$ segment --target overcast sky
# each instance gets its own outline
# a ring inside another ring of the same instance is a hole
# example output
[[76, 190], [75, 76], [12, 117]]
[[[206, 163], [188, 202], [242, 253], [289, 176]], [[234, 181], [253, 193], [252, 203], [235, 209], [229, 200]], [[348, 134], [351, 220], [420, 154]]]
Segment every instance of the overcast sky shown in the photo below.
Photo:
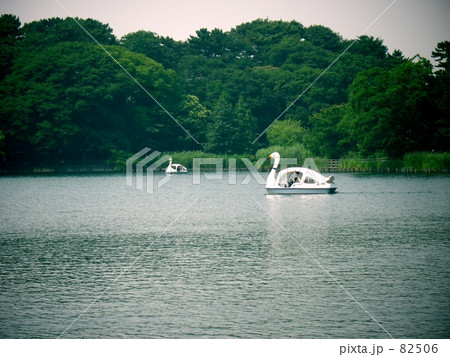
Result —
[[[365, 34], [381, 38], [388, 47], [390, 52], [399, 48], [407, 58], [419, 53], [428, 59], [439, 41], [450, 40], [450, 0], [226, 0], [57, 0], [73, 17], [92, 18], [109, 24], [118, 38], [128, 33], [143, 30], [151, 31], [163, 36], [168, 36], [176, 40], [185, 40], [201, 28], [229, 30], [237, 25], [260, 18], [272, 20], [295, 20], [306, 26], [317, 24], [327, 26], [347, 39], [353, 39], [362, 34], [379, 15], [394, 2], [392, 6], [369, 28]], [[19, 17], [22, 24], [43, 18], [58, 17], [64, 18], [68, 16], [55, 0], [0, 0], [0, 14], [13, 14]]]

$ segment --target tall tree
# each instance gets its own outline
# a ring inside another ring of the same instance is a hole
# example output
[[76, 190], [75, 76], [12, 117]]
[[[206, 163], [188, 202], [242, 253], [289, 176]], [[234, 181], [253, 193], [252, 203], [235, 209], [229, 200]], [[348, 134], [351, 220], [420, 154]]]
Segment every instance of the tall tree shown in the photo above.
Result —
[[10, 73], [16, 53], [17, 43], [19, 39], [20, 33], [20, 28], [21, 24], [19, 18], [13, 15], [8, 14], [0, 15], [0, 81], [3, 80], [6, 74]]
[[433, 142], [433, 148], [439, 150], [450, 151], [450, 65], [449, 61], [450, 55], [450, 41], [438, 42], [436, 49], [432, 52], [432, 56], [438, 63], [436, 67], [440, 69], [436, 72], [436, 79], [432, 91], [432, 95], [435, 105], [436, 110], [435, 111], [436, 120], [435, 125], [435, 130]]
[[[22, 27], [23, 37], [22, 43], [25, 48], [38, 48], [55, 45], [60, 42], [82, 42], [93, 43], [91, 36], [97, 41], [104, 45], [113, 45], [117, 44], [117, 40], [108, 24], [104, 24], [99, 21], [90, 18], [86, 19], [72, 18], [69, 17], [64, 19], [56, 18], [45, 19], [28, 23]], [[91, 35], [89, 36], [86, 31]]]
[[190, 36], [188, 43], [188, 48], [192, 54], [197, 54], [202, 55], [208, 58], [218, 58], [224, 55], [227, 49], [227, 36], [222, 30], [218, 29], [214, 29], [210, 32], [205, 28], [196, 31], [196, 36]]
[[267, 138], [270, 145], [291, 146], [302, 142], [303, 137], [305, 133], [305, 129], [301, 126], [300, 122], [290, 119], [280, 120], [274, 123], [267, 131]]
[[179, 63], [180, 55], [180, 43], [168, 37], [162, 37], [152, 32], [144, 31], [139, 31], [125, 35], [121, 38], [120, 43], [130, 51], [137, 53], [141, 53], [161, 64], [166, 68], [176, 69]]
[[436, 48], [432, 53], [432, 57], [438, 62], [437, 67], [440, 68], [440, 72], [449, 73], [450, 65], [449, 61], [450, 55], [450, 41], [442, 41], [437, 44]]
[[308, 145], [317, 155], [324, 157], [335, 158], [339, 158], [345, 154], [348, 148], [344, 145], [346, 136], [340, 129], [339, 124], [342, 121], [346, 107], [346, 104], [336, 105], [323, 109], [319, 112], [312, 115], [310, 119], [311, 129]]
[[[187, 95], [183, 101], [179, 119], [184, 128], [201, 144], [205, 143], [207, 128], [210, 123], [211, 117], [211, 111], [201, 104], [198, 98], [193, 95]], [[186, 132], [179, 140], [182, 142], [181, 146], [185, 149], [199, 149], [198, 145], [195, 142]]]
[[323, 49], [336, 52], [342, 49], [342, 37], [337, 34], [327, 27], [320, 25], [314, 25], [306, 28], [304, 38], [311, 42], [316, 46], [323, 48]]
[[256, 119], [251, 113], [250, 109], [245, 100], [241, 95], [235, 107], [234, 112], [234, 120], [233, 122], [234, 134], [232, 137], [234, 149], [234, 152], [239, 154], [252, 152], [254, 148], [252, 144], [253, 141], [256, 137]]
[[364, 155], [382, 154], [394, 157], [401, 157], [405, 152], [430, 149], [433, 128], [433, 124], [428, 115], [431, 109], [431, 102], [428, 89], [432, 80], [432, 68], [430, 62], [422, 58], [402, 64], [390, 71], [379, 68], [361, 72], [350, 87], [349, 110], [345, 115], [341, 127], [346, 128], [351, 139], [356, 142], [360, 153]]
[[224, 154], [229, 154], [234, 152], [233, 141], [233, 135], [236, 129], [233, 126], [233, 107], [226, 95], [222, 95], [218, 100], [212, 111], [211, 123], [208, 126], [206, 137], [207, 141], [205, 147], [206, 151], [213, 153]]

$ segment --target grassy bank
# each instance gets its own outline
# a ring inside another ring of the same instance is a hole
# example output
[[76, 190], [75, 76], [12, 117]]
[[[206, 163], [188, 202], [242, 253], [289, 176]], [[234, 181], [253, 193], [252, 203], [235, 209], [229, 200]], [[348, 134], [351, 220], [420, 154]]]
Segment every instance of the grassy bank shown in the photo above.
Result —
[[402, 159], [394, 159], [380, 158], [372, 159], [350, 158], [339, 159], [338, 171], [351, 171], [396, 172], [450, 172], [450, 153], [421, 152], [407, 153]]
[[407, 169], [428, 172], [450, 172], [450, 153], [420, 152], [413, 152], [405, 155], [403, 159], [403, 167]]
[[[450, 172], [450, 153], [420, 152], [406, 154], [402, 159], [370, 158], [345, 158], [337, 160], [331, 160], [324, 158], [313, 158], [318, 169], [323, 172], [331, 171], [344, 172]], [[308, 158], [312, 157], [311, 153], [301, 145], [296, 145], [288, 147], [275, 146], [258, 150], [255, 155], [228, 155], [212, 154], [199, 151], [167, 152], [160, 154], [155, 160], [159, 159], [165, 155], [172, 157], [174, 163], [182, 164], [192, 171], [194, 159], [215, 159], [212, 163], [208, 164], [201, 163], [201, 170], [216, 170], [216, 160], [221, 160], [224, 170], [232, 169], [245, 170], [258, 164], [261, 171], [269, 171], [272, 165], [269, 156], [272, 152], [279, 152], [281, 157], [288, 160], [279, 165], [287, 164], [291, 166], [302, 166]], [[0, 168], [0, 174], [28, 174], [51, 173], [74, 173], [97, 172], [125, 172], [127, 159], [133, 154], [121, 151], [116, 153], [106, 162], [97, 162], [90, 164], [82, 163], [58, 164], [54, 163], [48, 164], [36, 164], [10, 165]], [[167, 167], [169, 160], [159, 163], [157, 171], [162, 171]], [[133, 167], [141, 160], [137, 159]]]
[[[345, 158], [337, 160], [335, 165], [331, 170], [346, 172], [352, 171], [361, 172], [450, 172], [450, 153], [420, 152], [406, 154], [403, 158], [398, 159], [378, 158]], [[312, 157], [311, 153], [301, 145], [297, 146], [287, 147], [275, 146], [258, 150], [255, 155], [224, 155], [210, 154], [198, 151], [175, 152], [167, 154], [173, 157], [174, 162], [179, 163], [191, 169], [194, 158], [219, 158], [223, 159], [223, 165], [224, 169], [228, 169], [230, 164], [230, 159], [234, 159], [236, 169], [247, 169], [246, 164], [241, 160], [244, 158], [248, 159], [254, 164], [260, 159], [264, 158], [266, 159], [261, 166], [261, 170], [266, 171], [270, 169], [271, 163], [268, 156], [273, 152], [278, 151], [283, 159], [297, 159], [297, 166], [302, 166], [307, 158]], [[330, 159], [313, 157], [315, 164], [320, 171], [330, 171], [330, 165]], [[208, 165], [202, 165], [202, 168], [208, 169]], [[216, 168], [213, 164], [209, 168]], [[295, 164], [290, 164], [290, 166], [295, 166]]]
[[402, 170], [403, 165], [401, 159], [396, 160], [390, 159], [367, 159], [349, 158], [339, 159], [338, 171], [346, 171], [369, 172], [385, 172]]

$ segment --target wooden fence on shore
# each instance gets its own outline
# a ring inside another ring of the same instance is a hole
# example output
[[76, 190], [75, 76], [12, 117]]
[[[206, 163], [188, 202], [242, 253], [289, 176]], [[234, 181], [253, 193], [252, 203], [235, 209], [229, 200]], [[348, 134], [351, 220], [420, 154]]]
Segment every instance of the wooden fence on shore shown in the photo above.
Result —
[[328, 162], [328, 166], [327, 168], [328, 172], [334, 172], [338, 170], [339, 170], [339, 159], [329, 159]]

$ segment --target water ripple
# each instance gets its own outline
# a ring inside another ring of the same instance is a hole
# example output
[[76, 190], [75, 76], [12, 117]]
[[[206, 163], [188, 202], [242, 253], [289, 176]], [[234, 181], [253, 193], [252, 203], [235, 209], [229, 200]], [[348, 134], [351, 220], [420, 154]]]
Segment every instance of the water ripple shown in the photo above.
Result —
[[[450, 331], [450, 285], [449, 182], [447, 176], [417, 177], [394, 175], [368, 175], [336, 174], [339, 194], [316, 196], [266, 196], [263, 187], [254, 182], [244, 185], [229, 185], [227, 180], [206, 181], [194, 186], [190, 175], [174, 178], [153, 195], [126, 186], [122, 175], [25, 177], [1, 178], [0, 273], [0, 338], [56, 338], [73, 322], [78, 319], [63, 336], [67, 338], [388, 338], [387, 334], [361, 307], [365, 308], [395, 338], [448, 338]], [[168, 229], [169, 225], [197, 196], [198, 201]], [[253, 196], [271, 216], [256, 204]]]

